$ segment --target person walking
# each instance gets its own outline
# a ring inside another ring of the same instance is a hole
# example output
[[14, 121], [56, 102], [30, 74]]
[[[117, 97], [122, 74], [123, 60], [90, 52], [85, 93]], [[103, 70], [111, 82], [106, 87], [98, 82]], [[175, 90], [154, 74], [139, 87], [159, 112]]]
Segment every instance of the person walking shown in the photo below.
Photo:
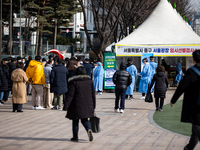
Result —
[[[2, 85], [3, 84], [2, 77], [3, 75], [2, 67], [0, 63], [0, 88]], [[2, 101], [2, 98], [3, 98], [3, 93], [0, 91], [0, 105], [4, 105], [4, 102]], [[1, 90], [1, 89], [0, 89]]]
[[77, 70], [76, 75], [70, 78], [69, 79], [69, 89], [64, 108], [67, 112], [66, 118], [68, 118], [73, 121], [72, 122], [72, 128], [73, 136], [70, 141], [78, 141], [79, 119], [80, 120], [88, 134], [89, 140], [90, 141], [94, 140], [93, 139], [92, 131], [91, 129], [91, 125], [88, 119], [94, 116], [94, 110], [96, 106], [96, 100], [94, 86], [93, 82], [90, 77], [90, 76], [87, 75], [87, 73], [86, 69], [82, 66], [81, 66], [77, 68]]
[[135, 83], [135, 78], [137, 75], [137, 69], [135, 65], [133, 65], [133, 61], [132, 58], [128, 58], [127, 62], [128, 62], [126, 70], [127, 71], [131, 74], [132, 78], [132, 82], [130, 86], [127, 87], [126, 95], [126, 99], [128, 99], [128, 95], [129, 97], [130, 95], [129, 100], [135, 99], [133, 98], [133, 94]]
[[[152, 82], [152, 80], [155, 73], [156, 73], [156, 69], [158, 64], [154, 62], [154, 57], [153, 56], [150, 56], [150, 63], [149, 63], [151, 68], [151, 77], [150, 77], [150, 82]], [[152, 93], [154, 88], [154, 85], [152, 87], [150, 92]], [[164, 67], [164, 66], [163, 67]], [[165, 68], [164, 68], [165, 69]], [[165, 71], [165, 70], [164, 71]]]
[[[115, 97], [116, 95], [115, 104], [114, 111], [117, 112], [124, 113], [125, 105], [125, 100], [127, 87], [132, 83], [132, 78], [131, 74], [127, 71], [126, 70], [126, 65], [127, 67], [126, 63], [122, 62], [120, 66], [120, 70], [116, 71], [113, 76], [113, 82], [116, 86], [115, 87]], [[119, 97], [121, 96], [120, 109], [119, 106]]]
[[52, 66], [54, 63], [53, 59], [49, 59], [45, 65], [44, 70], [45, 78], [45, 82], [46, 84], [44, 86], [44, 108], [49, 108], [47, 107], [53, 108], [52, 103], [54, 95], [54, 93], [50, 93], [50, 79], [51, 71], [53, 66]]
[[166, 92], [168, 87], [168, 80], [167, 75], [163, 72], [165, 72], [165, 70], [164, 66], [160, 65], [158, 65], [158, 67], [156, 69], [156, 74], [154, 74], [153, 78], [150, 85], [148, 89], [148, 91], [152, 91], [151, 90], [155, 83], [155, 88], [154, 95], [156, 107], [156, 111], [163, 111], [162, 108], [163, 108], [164, 100], [166, 96]]
[[33, 110], [41, 110], [46, 109], [41, 106], [41, 101], [43, 101], [43, 85], [45, 85], [45, 77], [43, 67], [41, 56], [35, 56], [35, 60], [31, 60], [28, 67], [26, 71], [26, 74], [28, 78], [28, 82], [32, 85], [32, 100]]
[[[32, 85], [28, 82], [26, 82], [27, 95], [32, 95]], [[29, 56], [28, 59], [25, 64], [24, 71], [26, 72], [27, 69], [31, 60], [32, 60], [32, 56]]]
[[94, 76], [94, 84], [95, 90], [98, 95], [101, 95], [102, 94], [103, 84], [104, 70], [104, 69], [101, 62], [97, 62], [98, 66], [99, 67], [96, 67], [93, 74]]
[[[58, 58], [56, 63], [57, 65], [53, 67], [52, 71], [51, 72], [50, 82], [51, 86], [50, 85], [50, 90], [51, 94], [53, 91], [54, 95], [54, 107], [51, 109], [57, 109], [62, 110], [63, 98], [63, 94], [64, 94], [68, 91], [67, 82], [68, 71], [66, 67], [62, 65], [62, 59], [60, 58]], [[58, 104], [58, 109], [57, 107]]]
[[185, 75], [178, 86], [171, 100], [171, 102], [170, 104], [172, 108], [175, 103], [176, 103], [180, 96], [184, 93], [182, 110], [181, 117], [181, 122], [190, 123], [192, 124], [192, 133], [189, 142], [185, 147], [184, 150], [193, 150], [196, 146], [200, 140], [200, 101], [199, 97], [200, 79], [199, 75], [195, 72], [199, 72], [200, 70], [200, 48], [192, 53], [194, 66], [190, 68], [187, 70]]
[[182, 59], [180, 58], [179, 57], [178, 62], [176, 65], [176, 70], [175, 77], [174, 86], [178, 86], [178, 85], [182, 78], [182, 76], [184, 76], [183, 72], [182, 71], [182, 67], [181, 62], [182, 64]]
[[12, 72], [11, 76], [12, 82], [13, 80], [12, 94], [13, 110], [14, 113], [17, 109], [17, 112], [23, 112], [22, 109], [23, 104], [27, 102], [27, 98], [26, 87], [25, 82], [29, 81], [28, 80], [27, 76], [26, 75], [26, 74], [23, 69], [24, 69], [24, 64], [22, 62], [18, 62], [16, 66], [16, 69]]
[[149, 64], [147, 64], [148, 62], [147, 58], [145, 58], [142, 60], [144, 64], [144, 66], [141, 73], [139, 74], [142, 75], [139, 86], [139, 88], [138, 92], [142, 93], [142, 97], [139, 99], [145, 99], [145, 93], [147, 93], [148, 87], [150, 83], [151, 72], [151, 68]]

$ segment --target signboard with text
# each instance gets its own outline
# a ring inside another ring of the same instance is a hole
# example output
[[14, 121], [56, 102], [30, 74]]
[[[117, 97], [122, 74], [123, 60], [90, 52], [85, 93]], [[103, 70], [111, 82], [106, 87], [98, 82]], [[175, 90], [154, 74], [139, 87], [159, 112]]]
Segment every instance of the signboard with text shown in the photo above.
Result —
[[128, 46], [124, 45], [115, 45], [116, 55], [119, 56], [140, 56], [144, 53], [153, 53], [154, 56], [192, 56], [192, 51], [193, 53], [196, 49], [200, 49], [200, 44], [191, 44], [189, 45], [132, 45]]
[[105, 71], [104, 78], [104, 89], [115, 89], [115, 85], [112, 80], [113, 76], [116, 71], [116, 54], [114, 53], [105, 53], [104, 56], [104, 67]]

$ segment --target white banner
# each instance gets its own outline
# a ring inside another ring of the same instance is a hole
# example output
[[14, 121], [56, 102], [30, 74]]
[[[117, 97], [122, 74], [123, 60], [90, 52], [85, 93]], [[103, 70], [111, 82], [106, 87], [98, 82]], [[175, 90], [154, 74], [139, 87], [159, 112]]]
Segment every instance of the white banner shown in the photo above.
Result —
[[119, 56], [141, 56], [142, 53], [153, 53], [154, 56], [192, 56], [192, 51], [193, 53], [196, 49], [200, 49], [200, 44], [193, 44], [189, 45], [150, 45], [152, 46], [146, 45], [132, 45], [128, 46], [120, 45], [115, 45], [116, 55]]

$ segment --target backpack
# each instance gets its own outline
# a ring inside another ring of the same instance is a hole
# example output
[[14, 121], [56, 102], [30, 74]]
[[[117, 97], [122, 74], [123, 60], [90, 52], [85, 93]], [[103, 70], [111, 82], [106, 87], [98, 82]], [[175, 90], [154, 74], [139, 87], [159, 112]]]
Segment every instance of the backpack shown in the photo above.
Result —
[[[192, 70], [199, 76], [200, 76], [200, 72], [197, 68], [193, 66], [194, 67], [191, 67]], [[200, 106], [200, 93], [197, 100], [198, 105]], [[199, 87], [199, 94], [200, 92], [200, 85]]]

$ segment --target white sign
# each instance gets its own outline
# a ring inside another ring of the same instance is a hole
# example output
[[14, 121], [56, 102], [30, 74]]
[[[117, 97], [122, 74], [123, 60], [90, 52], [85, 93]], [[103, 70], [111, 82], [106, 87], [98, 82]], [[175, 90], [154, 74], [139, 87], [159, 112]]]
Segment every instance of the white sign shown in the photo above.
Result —
[[192, 51], [193, 53], [196, 49], [200, 49], [200, 44], [192, 44], [190, 45], [151, 45], [153, 46], [146, 45], [148, 46], [142, 45], [137, 45], [127, 46], [119, 45], [115, 45], [116, 55], [119, 56], [141, 56], [141, 54], [146, 53], [153, 53], [154, 56], [192, 56]]
[[9, 27], [5, 26], [4, 27], [4, 35], [9, 35]]
[[191, 67], [194, 66], [193, 61], [193, 57], [186, 57], [186, 70]]

